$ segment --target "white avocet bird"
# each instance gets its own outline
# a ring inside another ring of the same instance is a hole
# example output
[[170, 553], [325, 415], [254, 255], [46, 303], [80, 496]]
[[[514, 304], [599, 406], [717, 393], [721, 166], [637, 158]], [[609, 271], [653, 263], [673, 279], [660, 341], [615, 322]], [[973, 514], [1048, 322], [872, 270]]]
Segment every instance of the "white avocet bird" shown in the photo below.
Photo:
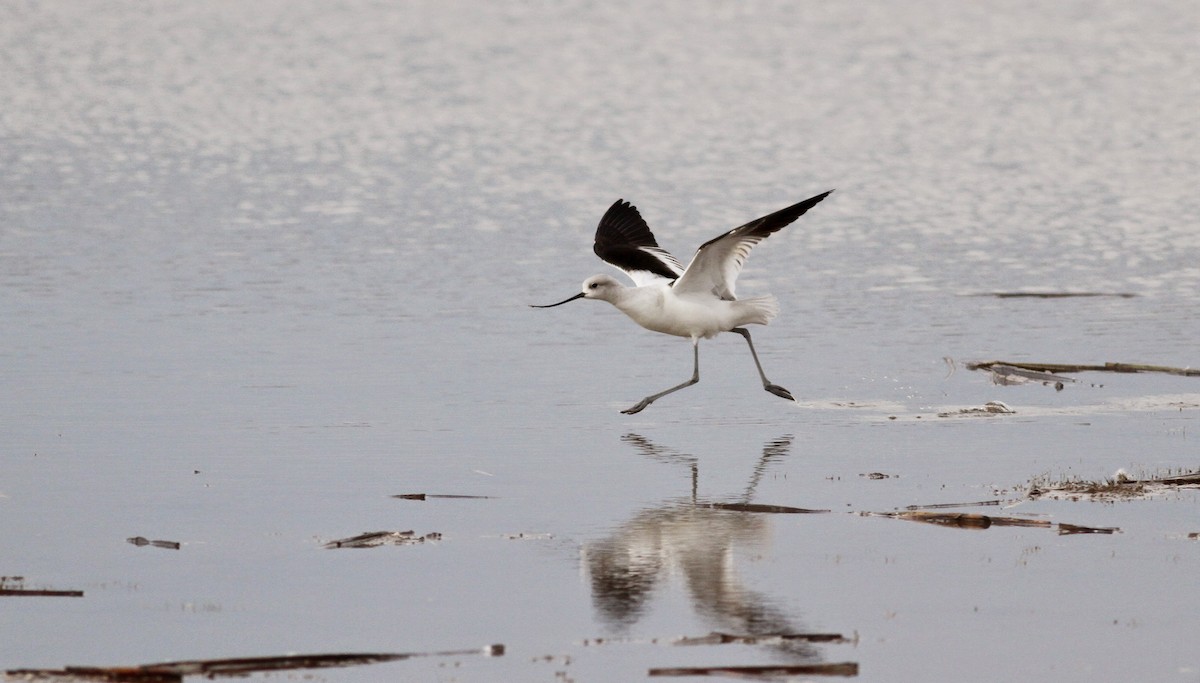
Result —
[[747, 324], [766, 324], [778, 314], [776, 298], [769, 295], [738, 300], [735, 295], [736, 280], [752, 248], [771, 234], [790, 224], [830, 194], [830, 190], [734, 229], [701, 245], [686, 268], [668, 252], [660, 247], [637, 208], [620, 199], [607, 210], [596, 229], [594, 251], [601, 259], [626, 272], [634, 282], [635, 287], [627, 287], [608, 275], [594, 275], [583, 282], [581, 292], [558, 303], [533, 308], [550, 308], [581, 298], [606, 300], [645, 328], [661, 333], [690, 338], [693, 346], [694, 368], [692, 377], [683, 383], [647, 397], [622, 413], [637, 414], [659, 398], [697, 383], [699, 379], [698, 346], [700, 339], [709, 339], [721, 332], [734, 332], [746, 338], [765, 390], [784, 399], [794, 400], [790, 391], [767, 380], [753, 345]]

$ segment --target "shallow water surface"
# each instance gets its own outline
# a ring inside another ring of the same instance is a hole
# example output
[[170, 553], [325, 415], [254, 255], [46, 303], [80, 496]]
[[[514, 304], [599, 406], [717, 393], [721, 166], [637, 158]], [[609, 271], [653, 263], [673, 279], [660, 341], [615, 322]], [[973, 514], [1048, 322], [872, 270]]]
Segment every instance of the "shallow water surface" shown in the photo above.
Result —
[[[663, 667], [857, 665], [860, 680], [1197, 680], [1197, 490], [1112, 502], [1028, 497], [1029, 485], [1196, 471], [1200, 378], [1155, 374], [1079, 373], [1059, 391], [1037, 382], [1000, 387], [966, 361], [1196, 365], [1200, 327], [1200, 169], [1198, 16], [1191, 2], [828, 5], [684, 3], [523, 6], [484, 3], [394, 4], [308, 2], [6, 5], [0, 15], [0, 316], [0, 365], [0, 574], [9, 588], [83, 591], [83, 597], [0, 595], [0, 662], [6, 671], [322, 653], [416, 653], [430, 656], [306, 672], [317, 680], [638, 680]], [[719, 232], [833, 187], [831, 197], [753, 251], [738, 294], [775, 293], [783, 314], [753, 337], [768, 376], [798, 397], [794, 404], [763, 392], [742, 339], [729, 334], [701, 344], [701, 382], [629, 417], [618, 411], [687, 377], [692, 362], [687, 341], [646, 333], [608, 305], [585, 301], [542, 311], [606, 268], [589, 249], [596, 220], [618, 196], [635, 202], [664, 247], [681, 257]], [[1046, 524], [955, 529], [888, 516], [911, 506]], [[330, 542], [378, 531], [413, 532], [406, 543], [329, 549]], [[1117, 532], [1059, 534], [1063, 523]], [[1099, 294], [1087, 297], [995, 296], [1016, 293]], [[1012, 413], [972, 413], [1001, 400]], [[693, 641], [718, 631], [733, 642]]]

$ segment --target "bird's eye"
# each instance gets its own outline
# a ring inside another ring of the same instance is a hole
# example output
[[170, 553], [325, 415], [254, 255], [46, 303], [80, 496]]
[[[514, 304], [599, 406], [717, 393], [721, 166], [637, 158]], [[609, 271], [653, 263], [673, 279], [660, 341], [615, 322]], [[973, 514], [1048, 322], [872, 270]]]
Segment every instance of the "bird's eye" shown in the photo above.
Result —
[[589, 284], [589, 288], [594, 290], [595, 289], [599, 286], [599, 283], [594, 282]]

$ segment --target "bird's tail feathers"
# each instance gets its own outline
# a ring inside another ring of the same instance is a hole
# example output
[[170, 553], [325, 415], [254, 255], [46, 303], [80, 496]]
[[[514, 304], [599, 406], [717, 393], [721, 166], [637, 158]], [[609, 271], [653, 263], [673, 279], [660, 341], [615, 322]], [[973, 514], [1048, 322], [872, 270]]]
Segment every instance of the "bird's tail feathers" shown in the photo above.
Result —
[[761, 296], [738, 300], [739, 307], [743, 308], [744, 314], [739, 324], [759, 324], [766, 325], [779, 314], [779, 306], [776, 298], [771, 295]]

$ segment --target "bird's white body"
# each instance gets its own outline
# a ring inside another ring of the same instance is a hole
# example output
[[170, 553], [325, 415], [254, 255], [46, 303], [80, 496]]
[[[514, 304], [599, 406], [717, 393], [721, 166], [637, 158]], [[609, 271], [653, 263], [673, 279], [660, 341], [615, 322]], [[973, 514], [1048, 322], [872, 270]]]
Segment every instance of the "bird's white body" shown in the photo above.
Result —
[[582, 286], [584, 298], [604, 300], [612, 304], [644, 328], [660, 333], [693, 339], [707, 339], [747, 324], [768, 324], [778, 313], [778, 305], [775, 298], [769, 295], [738, 300], [725, 300], [711, 294], [693, 292], [677, 294], [670, 281], [658, 280], [642, 286], [627, 287], [608, 275], [597, 275], [586, 280]]
[[537, 308], [554, 307], [579, 298], [607, 301], [643, 327], [652, 331], [691, 339], [694, 365], [692, 378], [679, 385], [649, 396], [622, 413], [638, 413], [659, 398], [699, 382], [698, 346], [701, 339], [708, 339], [722, 332], [735, 332], [746, 339], [765, 390], [784, 399], [795, 400], [787, 390], [769, 382], [762, 368], [749, 333], [743, 326], [749, 324], [768, 324], [778, 313], [778, 304], [773, 296], [767, 295], [738, 300], [735, 293], [736, 280], [752, 248], [768, 236], [786, 226], [828, 196], [826, 192], [729, 231], [701, 245], [686, 268], [668, 252], [660, 247], [636, 208], [619, 199], [602, 218], [596, 232], [594, 251], [603, 260], [627, 273], [636, 285], [629, 288], [609, 275], [596, 275], [585, 280], [579, 293], [563, 301]]

